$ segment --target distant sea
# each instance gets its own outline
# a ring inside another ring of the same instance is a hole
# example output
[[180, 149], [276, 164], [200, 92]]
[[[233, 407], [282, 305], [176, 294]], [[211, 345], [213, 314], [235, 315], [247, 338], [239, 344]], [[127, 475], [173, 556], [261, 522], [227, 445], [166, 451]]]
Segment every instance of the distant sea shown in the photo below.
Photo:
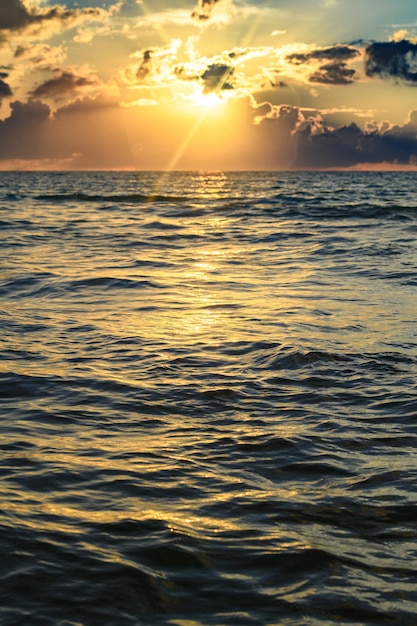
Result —
[[416, 173], [0, 173], [0, 358], [0, 626], [245, 626], [416, 625], [417, 621], [417, 181]]

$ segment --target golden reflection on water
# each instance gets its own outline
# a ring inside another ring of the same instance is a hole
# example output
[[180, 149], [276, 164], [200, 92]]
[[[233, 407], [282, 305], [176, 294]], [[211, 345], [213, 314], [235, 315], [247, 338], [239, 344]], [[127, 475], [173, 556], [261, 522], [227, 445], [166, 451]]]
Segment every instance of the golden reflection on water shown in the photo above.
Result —
[[[226, 516], [224, 518], [195, 515], [188, 509], [181, 510], [181, 505], [175, 504], [161, 504], [160, 508], [151, 508], [144, 499], [129, 497], [121, 498], [101, 508], [97, 492], [93, 493], [98, 501], [91, 500], [89, 507], [79, 506], [71, 506], [58, 500], [63, 496], [61, 492], [44, 493], [36, 491], [31, 502], [30, 492], [26, 489], [19, 491], [14, 489], [9, 491], [5, 486], [2, 491], [8, 502], [5, 510], [19, 525], [38, 530], [45, 530], [53, 532], [76, 533], [84, 534], [84, 530], [77, 531], [77, 526], [72, 522], [82, 523], [113, 524], [126, 521], [143, 522], [159, 520], [164, 523], [170, 531], [177, 533], [184, 533], [191, 537], [201, 537], [209, 533], [214, 535], [220, 533], [232, 531], [251, 530], [239, 520], [234, 521]], [[76, 499], [80, 497], [79, 491], [65, 491], [65, 498], [70, 499]], [[89, 493], [87, 489], [83, 491], [84, 499]]]
[[232, 183], [231, 178], [221, 171], [216, 172], [202, 172], [192, 177], [192, 183], [194, 183], [196, 195], [200, 198], [205, 199], [214, 199], [230, 194]]
[[[195, 537], [234, 531], [251, 530], [242, 520], [228, 517], [213, 517], [195, 514], [200, 506], [193, 500], [180, 502], [168, 499], [157, 506], [151, 505], [146, 498], [125, 494], [116, 487], [116, 498], [110, 496], [113, 488], [112, 481], [118, 477], [122, 480], [133, 472], [137, 473], [138, 485], [143, 484], [140, 477], [170, 470], [173, 477], [178, 473], [178, 481], [172, 480], [171, 488], [184, 481], [185, 474], [191, 483], [198, 481], [207, 484], [207, 488], [201, 491], [200, 502], [216, 502], [227, 507], [233, 500], [258, 502], [260, 507], [266, 501], [290, 499], [299, 496], [299, 488], [278, 484], [252, 472], [231, 471], [207, 459], [193, 459], [193, 455], [179, 455], [174, 452], [194, 443], [198, 450], [199, 441], [207, 435], [198, 433], [185, 443], [183, 436], [167, 438], [164, 434], [146, 436], [141, 428], [137, 434], [124, 435], [120, 432], [107, 437], [101, 429], [86, 428], [70, 435], [32, 436], [32, 450], [11, 453], [6, 456], [9, 463], [18, 462], [24, 466], [27, 461], [45, 469], [45, 478], [50, 484], [49, 489], [32, 491], [26, 486], [21, 491], [17, 484], [10, 486], [6, 483], [3, 490], [8, 503], [8, 513], [25, 526], [56, 532], [76, 532], [73, 523], [115, 523], [127, 520], [137, 521], [160, 520], [172, 531]], [[61, 469], [65, 472], [69, 468], [78, 475], [83, 486], [80, 492], [76, 487], [63, 490], [54, 486], [54, 475], [59, 476]], [[219, 490], [216, 486], [210, 487], [211, 480], [224, 482], [229, 488], [225, 491]], [[95, 483], [89, 486], [89, 476], [102, 476], [102, 488]], [[249, 435], [252, 431], [250, 425], [243, 422], [241, 434]], [[183, 418], [177, 424], [179, 430], [184, 427]], [[42, 475], [37, 478], [42, 484]]]

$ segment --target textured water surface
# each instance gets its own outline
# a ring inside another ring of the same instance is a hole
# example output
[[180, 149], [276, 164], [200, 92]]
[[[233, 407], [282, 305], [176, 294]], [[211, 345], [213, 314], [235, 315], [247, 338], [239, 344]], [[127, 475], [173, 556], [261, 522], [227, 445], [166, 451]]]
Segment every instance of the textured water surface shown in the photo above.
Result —
[[414, 173], [216, 173], [14, 173], [0, 173], [0, 342], [0, 622], [2, 626], [231, 625], [417, 625], [417, 458], [416, 453], [417, 375], [417, 193]]

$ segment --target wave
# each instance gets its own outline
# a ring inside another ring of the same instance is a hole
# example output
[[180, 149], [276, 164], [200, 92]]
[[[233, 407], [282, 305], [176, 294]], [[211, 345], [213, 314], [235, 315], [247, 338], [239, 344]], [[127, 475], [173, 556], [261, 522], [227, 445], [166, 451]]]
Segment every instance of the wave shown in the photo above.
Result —
[[82, 192], [77, 193], [47, 194], [42, 194], [35, 196], [35, 200], [40, 201], [44, 201], [54, 203], [70, 203], [74, 202], [81, 203], [106, 203], [117, 204], [121, 203], [132, 204], [143, 204], [162, 203], [175, 204], [184, 202], [189, 199], [183, 196], [178, 196], [155, 194], [146, 195], [138, 193], [122, 194], [89, 194]]
[[65, 288], [70, 292], [74, 292], [84, 290], [88, 291], [93, 290], [117, 290], [121, 289], [126, 290], [135, 289], [160, 289], [164, 286], [153, 281], [140, 279], [141, 278], [122, 278], [106, 276], [94, 277], [68, 281], [65, 284]]

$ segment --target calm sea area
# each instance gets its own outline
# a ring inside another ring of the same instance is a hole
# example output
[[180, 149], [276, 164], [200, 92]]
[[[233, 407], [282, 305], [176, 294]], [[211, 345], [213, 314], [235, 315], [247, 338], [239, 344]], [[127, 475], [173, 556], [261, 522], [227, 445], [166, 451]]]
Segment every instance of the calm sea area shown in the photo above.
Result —
[[12, 173], [0, 172], [0, 626], [382, 626], [417, 625], [417, 174], [396, 172], [222, 173]]

